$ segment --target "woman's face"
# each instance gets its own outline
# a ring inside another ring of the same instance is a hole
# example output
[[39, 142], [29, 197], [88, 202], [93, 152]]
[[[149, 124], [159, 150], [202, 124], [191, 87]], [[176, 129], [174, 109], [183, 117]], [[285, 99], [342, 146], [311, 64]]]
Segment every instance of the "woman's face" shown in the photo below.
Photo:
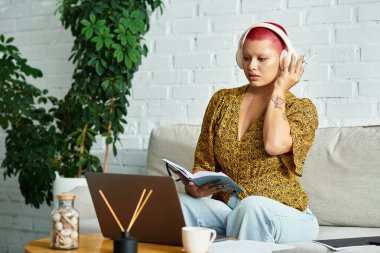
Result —
[[278, 74], [280, 61], [280, 56], [277, 50], [272, 42], [268, 40], [246, 40], [244, 43], [242, 53], [243, 51], [243, 69], [246, 76], [252, 86], [258, 87], [265, 86], [273, 82], [276, 78]]

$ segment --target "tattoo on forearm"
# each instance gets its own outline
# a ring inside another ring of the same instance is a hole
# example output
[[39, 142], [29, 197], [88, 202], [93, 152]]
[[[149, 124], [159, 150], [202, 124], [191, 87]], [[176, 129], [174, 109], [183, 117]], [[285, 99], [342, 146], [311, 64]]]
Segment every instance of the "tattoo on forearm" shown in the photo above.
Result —
[[285, 113], [283, 111], [282, 115], [284, 120], [287, 121], [287, 118]]
[[[277, 95], [278, 96], [272, 96], [271, 100], [273, 101], [275, 108], [280, 109], [278, 110], [282, 111], [282, 106], [285, 102], [285, 100], [281, 97]], [[287, 121], [287, 118], [285, 112], [282, 112], [283, 119], [286, 121]]]
[[277, 95], [278, 96], [272, 96], [271, 100], [273, 101], [275, 108], [280, 108], [278, 109], [282, 110], [281, 106], [283, 105], [285, 101], [281, 97]]

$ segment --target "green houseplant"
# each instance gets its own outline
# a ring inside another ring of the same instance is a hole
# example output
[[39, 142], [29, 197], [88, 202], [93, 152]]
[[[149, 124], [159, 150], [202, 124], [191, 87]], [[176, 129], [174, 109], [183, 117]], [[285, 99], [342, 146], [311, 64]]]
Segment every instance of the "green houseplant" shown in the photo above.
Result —
[[[71, 30], [74, 42], [70, 59], [75, 65], [71, 87], [64, 99], [60, 100], [47, 95], [47, 90], [42, 91], [25, 81], [25, 76], [42, 77], [42, 72], [26, 65], [26, 60], [21, 58], [17, 52], [10, 52], [9, 47], [18, 50], [12, 45], [8, 45], [10, 39], [2, 41], [2, 58], [7, 60], [10, 67], [1, 72], [5, 75], [0, 81], [3, 90], [0, 94], [0, 108], [7, 108], [6, 113], [0, 117], [1, 126], [6, 132], [6, 157], [1, 166], [5, 168], [5, 177], [18, 175], [21, 192], [25, 198], [25, 202], [37, 208], [45, 201], [50, 205], [52, 198], [52, 184], [55, 178], [55, 171], [66, 177], [80, 177], [87, 171], [106, 171], [110, 146], [116, 156], [116, 143], [124, 130], [125, 119], [133, 74], [138, 70], [142, 57], [147, 55], [148, 50], [143, 41], [143, 36], [149, 29], [149, 14], [157, 8], [162, 11], [162, 0], [142, 0], [138, 1], [108, 0], [100, 1], [80, 0], [59, 0], [57, 10], [64, 28]], [[100, 163], [99, 158], [91, 154], [91, 148], [97, 135], [103, 136], [106, 143], [106, 149], [103, 167]], [[11, 109], [15, 100], [6, 98], [18, 84], [21, 87], [16, 99], [21, 101], [22, 110]], [[17, 116], [20, 111], [24, 113]], [[19, 160], [13, 158], [19, 156]]]
[[[51, 191], [47, 190], [51, 187], [51, 182], [55, 179], [54, 170], [58, 169], [58, 164], [54, 162], [57, 152], [57, 147], [62, 144], [62, 139], [55, 126], [53, 116], [54, 106], [58, 101], [52, 97], [46, 97], [47, 91], [42, 91], [26, 81], [26, 77], [29, 76], [36, 78], [42, 77], [42, 72], [28, 65], [26, 59], [22, 58], [17, 47], [12, 45], [13, 38], [6, 39], [1, 33], [0, 35], [0, 127], [6, 131], [6, 143], [5, 141], [6, 153], [2, 165], [5, 169], [4, 176], [9, 176], [18, 175], [18, 179], [20, 184], [20, 189], [25, 198], [27, 203], [33, 203], [37, 208], [45, 199], [49, 202], [52, 198]], [[43, 106], [49, 102], [53, 106], [52, 110], [48, 111]]]

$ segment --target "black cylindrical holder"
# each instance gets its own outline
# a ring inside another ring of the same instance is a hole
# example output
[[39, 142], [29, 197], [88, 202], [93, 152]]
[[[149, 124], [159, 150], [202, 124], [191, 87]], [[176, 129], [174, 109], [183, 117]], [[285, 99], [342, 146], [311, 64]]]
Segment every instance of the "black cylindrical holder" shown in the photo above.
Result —
[[114, 253], [137, 253], [137, 241], [134, 237], [130, 236], [128, 232], [127, 233], [126, 231], [121, 233], [121, 236], [114, 239]]

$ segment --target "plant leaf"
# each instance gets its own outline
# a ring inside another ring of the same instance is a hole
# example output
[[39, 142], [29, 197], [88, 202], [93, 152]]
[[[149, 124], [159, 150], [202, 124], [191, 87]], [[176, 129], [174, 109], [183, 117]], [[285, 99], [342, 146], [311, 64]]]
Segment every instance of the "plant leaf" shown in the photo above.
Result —
[[82, 19], [80, 23], [85, 26], [90, 26], [91, 24], [88, 20], [84, 19], [83, 20]]
[[102, 82], [102, 88], [105, 92], [109, 86], [110, 82], [109, 78], [108, 80], [107, 78], [106, 80]]
[[128, 35], [127, 38], [128, 44], [132, 47], [134, 47], [136, 43], [137, 43], [136, 38], [135, 36]]
[[15, 40], [13, 39], [15, 38], [11, 37], [7, 39], [5, 43], [7, 44], [12, 42]]
[[129, 13], [127, 9], [123, 9], [122, 13], [124, 17], [128, 18], [129, 17]]
[[120, 38], [121, 45], [125, 46], [127, 43], [127, 38], [125, 34], [119, 34], [119, 38]]
[[135, 10], [131, 13], [130, 18], [137, 18], [139, 14], [140, 13], [136, 10]]
[[100, 76], [103, 74], [104, 70], [104, 69], [99, 62], [98, 60], [95, 64], [95, 69], [97, 74]]
[[132, 68], [132, 63], [128, 56], [125, 56], [124, 63], [127, 68], [130, 69]]
[[96, 142], [94, 135], [89, 132], [87, 132], [87, 135], [92, 142]]
[[96, 43], [96, 49], [98, 52], [101, 48], [102, 50], [103, 45], [103, 41], [100, 37]]
[[80, 167], [86, 164], [87, 160], [88, 159], [83, 158], [79, 160], [76, 165], [79, 167]]
[[90, 15], [90, 19], [91, 23], [95, 24], [96, 18], [96, 17], [92, 12]]
[[77, 138], [76, 142], [78, 146], [79, 145], [82, 143], [82, 142], [84, 138], [83, 133], [81, 133]]
[[107, 49], [111, 48], [113, 42], [112, 39], [108, 38], [106, 38], [104, 42], [105, 42], [105, 45]]
[[114, 156], [117, 156], [117, 149], [115, 143], [113, 143], [112, 147], [113, 145], [113, 152]]
[[92, 37], [93, 33], [93, 31], [94, 31], [92, 27], [88, 27], [85, 32], [85, 38], [88, 39]]
[[121, 62], [123, 60], [124, 56], [122, 50], [116, 50], [116, 54], [117, 62]]

